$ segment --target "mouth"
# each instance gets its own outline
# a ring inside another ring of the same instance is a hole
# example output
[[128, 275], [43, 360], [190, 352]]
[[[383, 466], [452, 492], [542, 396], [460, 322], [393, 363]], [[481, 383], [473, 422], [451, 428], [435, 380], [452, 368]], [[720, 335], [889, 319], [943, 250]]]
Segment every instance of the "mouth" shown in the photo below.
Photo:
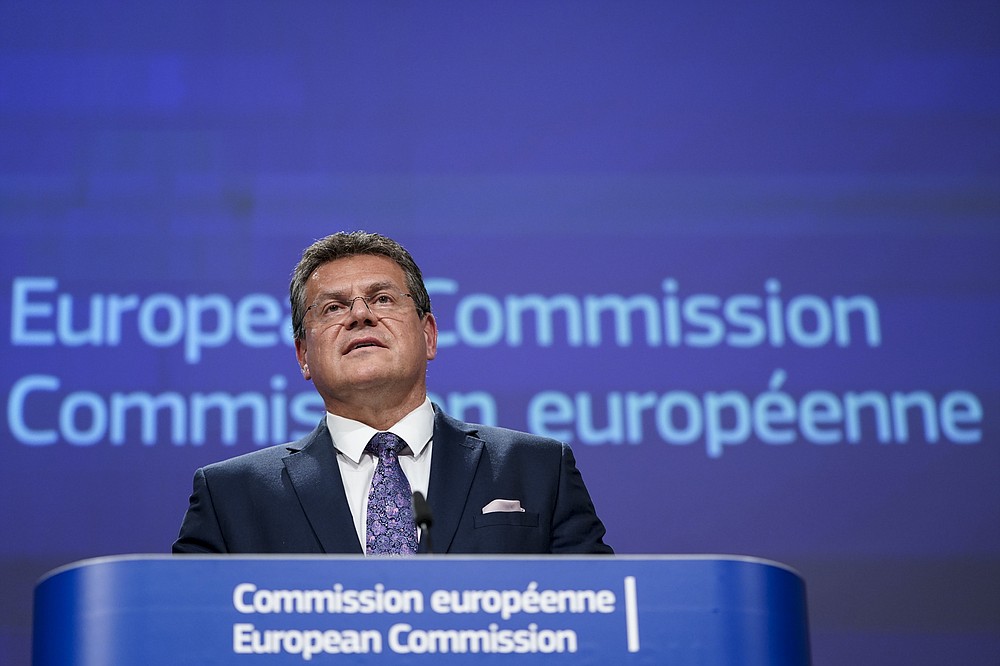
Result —
[[363, 338], [351, 342], [346, 348], [344, 352], [344, 356], [360, 349], [371, 348], [381, 348], [385, 346], [379, 341], [373, 338]]

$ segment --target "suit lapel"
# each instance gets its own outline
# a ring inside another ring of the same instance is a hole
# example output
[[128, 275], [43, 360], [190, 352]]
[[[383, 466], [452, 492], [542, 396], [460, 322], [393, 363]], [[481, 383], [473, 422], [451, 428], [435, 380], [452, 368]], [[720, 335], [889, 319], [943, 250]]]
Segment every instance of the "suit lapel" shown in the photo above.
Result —
[[[467, 426], [451, 419], [435, 408], [435, 422], [433, 438], [433, 449], [427, 501], [433, 512], [433, 546], [436, 553], [448, 553], [465, 509], [471, 487], [483, 449], [483, 442], [473, 436]], [[420, 543], [420, 551], [426, 551], [425, 538]]]
[[305, 440], [302, 448], [283, 459], [289, 478], [304, 512], [325, 553], [363, 554], [348, 504], [333, 443], [324, 419], [320, 424]]

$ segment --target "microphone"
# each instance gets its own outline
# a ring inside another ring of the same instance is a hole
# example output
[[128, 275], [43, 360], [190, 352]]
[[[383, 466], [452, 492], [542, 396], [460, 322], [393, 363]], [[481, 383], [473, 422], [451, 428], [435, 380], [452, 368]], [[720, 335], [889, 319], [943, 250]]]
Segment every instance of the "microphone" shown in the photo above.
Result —
[[425, 540], [427, 554], [433, 554], [431, 534], [431, 528], [433, 521], [431, 510], [422, 493], [416, 490], [412, 496], [413, 509], [416, 526], [421, 529], [426, 536]]

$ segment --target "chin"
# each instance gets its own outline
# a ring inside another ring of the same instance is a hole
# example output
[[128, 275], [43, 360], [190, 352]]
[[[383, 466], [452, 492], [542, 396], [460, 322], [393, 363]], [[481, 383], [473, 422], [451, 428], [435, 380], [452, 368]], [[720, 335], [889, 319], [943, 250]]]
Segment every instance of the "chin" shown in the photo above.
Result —
[[341, 378], [341, 383], [354, 388], [363, 388], [379, 386], [388, 383], [394, 383], [400, 381], [398, 375], [383, 367], [358, 368], [347, 374]]

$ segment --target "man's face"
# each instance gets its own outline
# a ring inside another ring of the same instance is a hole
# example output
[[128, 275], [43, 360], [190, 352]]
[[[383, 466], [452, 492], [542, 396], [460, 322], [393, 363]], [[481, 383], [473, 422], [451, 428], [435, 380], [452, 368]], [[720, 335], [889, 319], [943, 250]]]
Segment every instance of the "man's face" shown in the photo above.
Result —
[[[414, 394], [424, 398], [426, 363], [436, 356], [437, 328], [432, 314], [419, 318], [414, 301], [401, 295], [408, 292], [404, 271], [390, 258], [376, 255], [357, 255], [328, 262], [315, 270], [309, 278], [305, 288], [306, 306], [332, 299], [345, 303], [355, 299], [345, 317], [336, 323], [321, 320], [316, 306], [305, 313], [305, 339], [296, 340], [296, 354], [306, 379], [311, 379], [329, 408], [333, 405], [363, 398], [366, 391], [379, 390], [400, 393], [400, 401], [410, 400]], [[370, 298], [383, 291], [399, 295], [402, 306], [398, 312], [383, 314], [374, 306], [371, 311], [359, 297]]]

